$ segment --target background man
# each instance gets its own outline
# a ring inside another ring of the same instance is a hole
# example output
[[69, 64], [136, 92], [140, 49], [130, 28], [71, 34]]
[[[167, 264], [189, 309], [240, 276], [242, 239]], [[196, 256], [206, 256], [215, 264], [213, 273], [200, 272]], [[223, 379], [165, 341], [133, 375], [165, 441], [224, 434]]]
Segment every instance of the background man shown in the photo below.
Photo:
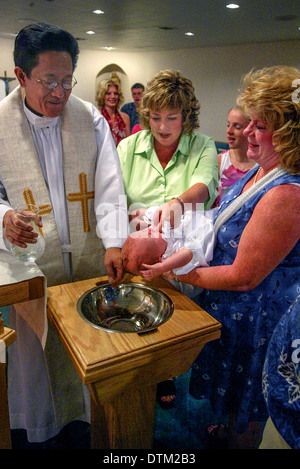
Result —
[[122, 106], [121, 111], [126, 113], [129, 115], [130, 119], [130, 133], [133, 127], [133, 126], [139, 123], [138, 113], [139, 103], [142, 97], [144, 91], [144, 87], [145, 86], [140, 83], [136, 83], [131, 87], [132, 99], [133, 97], [133, 102], [127, 103]]

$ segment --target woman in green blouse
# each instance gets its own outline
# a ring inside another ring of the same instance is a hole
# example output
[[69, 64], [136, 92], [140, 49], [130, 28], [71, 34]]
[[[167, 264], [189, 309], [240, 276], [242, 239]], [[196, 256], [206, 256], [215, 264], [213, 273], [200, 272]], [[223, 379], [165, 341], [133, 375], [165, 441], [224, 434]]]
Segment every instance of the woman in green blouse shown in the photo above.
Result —
[[158, 73], [148, 84], [142, 99], [139, 112], [140, 122], [143, 130], [123, 140], [118, 147], [124, 184], [130, 215], [131, 227], [136, 229], [145, 227], [142, 220], [147, 208], [155, 205], [160, 207], [154, 216], [154, 222], [162, 224], [164, 220], [169, 220], [174, 224], [174, 216], [179, 216], [187, 209], [209, 209], [217, 196], [218, 175], [217, 154], [213, 139], [195, 132], [199, 125], [198, 118], [200, 106], [195, 96], [194, 88], [190, 80], [183, 78], [179, 71], [166, 70]]
[[[152, 206], [160, 206], [155, 212], [153, 218], [154, 223], [162, 226], [165, 221], [169, 220], [173, 226], [179, 225], [181, 217], [185, 210], [209, 209], [217, 196], [218, 176], [217, 154], [214, 141], [210, 138], [194, 131], [199, 127], [198, 118], [200, 106], [195, 96], [194, 88], [191, 81], [181, 76], [180, 72], [166, 70], [157, 74], [148, 84], [140, 105], [139, 115], [141, 127], [145, 129], [121, 141], [117, 149], [119, 154], [123, 179], [129, 210], [130, 227], [132, 231], [143, 228], [148, 225], [145, 216], [146, 209]], [[157, 400], [164, 409], [174, 405], [176, 389], [173, 379], [158, 383], [157, 390]]]

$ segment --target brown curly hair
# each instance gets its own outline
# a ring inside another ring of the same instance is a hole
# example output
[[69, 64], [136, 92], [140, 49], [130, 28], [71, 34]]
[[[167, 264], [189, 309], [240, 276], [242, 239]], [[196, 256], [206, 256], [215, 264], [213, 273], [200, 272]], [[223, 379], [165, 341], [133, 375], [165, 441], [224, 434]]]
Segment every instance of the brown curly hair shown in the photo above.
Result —
[[247, 114], [257, 115], [267, 126], [270, 131], [273, 132], [273, 144], [275, 151], [279, 154], [282, 167], [292, 174], [300, 174], [300, 99], [296, 97], [299, 93], [296, 88], [300, 83], [300, 70], [294, 67], [284, 66], [274, 66], [255, 71], [251, 71], [243, 78], [243, 88], [237, 102], [246, 110]]
[[148, 83], [140, 104], [139, 114], [139, 118], [142, 129], [150, 130], [149, 117], [150, 111], [159, 111], [167, 108], [178, 109], [182, 109], [183, 121], [183, 133], [192, 133], [195, 129], [199, 127], [199, 115], [200, 105], [195, 96], [195, 91], [191, 81], [183, 77], [179, 71], [165, 70], [155, 75], [153, 79]]

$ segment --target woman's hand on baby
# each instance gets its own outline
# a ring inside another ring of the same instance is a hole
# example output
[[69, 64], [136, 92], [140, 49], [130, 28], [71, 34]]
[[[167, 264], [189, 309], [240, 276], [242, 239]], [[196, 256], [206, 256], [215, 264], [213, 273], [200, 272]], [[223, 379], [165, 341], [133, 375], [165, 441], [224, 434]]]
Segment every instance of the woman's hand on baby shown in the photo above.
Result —
[[162, 228], [165, 221], [169, 222], [172, 228], [179, 226], [181, 221], [182, 213], [182, 208], [180, 203], [176, 199], [172, 199], [171, 201], [160, 206], [154, 214], [153, 217], [153, 224], [159, 226], [159, 230], [162, 231]]

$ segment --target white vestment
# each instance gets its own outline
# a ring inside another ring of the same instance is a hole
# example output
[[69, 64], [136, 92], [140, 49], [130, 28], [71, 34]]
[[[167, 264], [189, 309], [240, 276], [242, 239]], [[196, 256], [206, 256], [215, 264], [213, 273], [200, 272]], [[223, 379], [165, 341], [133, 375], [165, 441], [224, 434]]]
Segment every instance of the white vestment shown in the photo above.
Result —
[[[42, 442], [54, 436], [69, 422], [75, 419], [89, 421], [89, 397], [61, 343], [57, 335], [50, 324], [45, 351], [43, 351], [40, 341], [25, 321], [11, 307], [9, 326], [17, 331], [17, 341], [8, 348], [8, 391], [11, 425], [12, 429], [22, 428], [27, 430], [27, 439], [32, 442]], [[97, 156], [95, 178], [95, 208], [98, 232], [106, 249], [110, 247], [121, 247], [128, 234], [128, 224], [127, 209], [118, 157], [107, 123], [94, 106], [90, 104], [97, 146]], [[24, 107], [24, 111], [28, 120], [31, 132], [37, 151], [43, 175], [48, 189], [57, 229], [59, 235], [67, 278], [71, 281], [72, 275], [69, 250], [70, 244], [63, 171], [62, 166], [63, 157], [61, 137], [61, 117], [53, 118], [39, 117]], [[0, 225], [0, 249], [6, 249], [2, 229], [4, 215], [10, 207], [6, 198], [5, 181], [2, 181], [0, 173]], [[108, 207], [109, 211], [102, 208]], [[112, 227], [116, 228], [112, 233]]]

